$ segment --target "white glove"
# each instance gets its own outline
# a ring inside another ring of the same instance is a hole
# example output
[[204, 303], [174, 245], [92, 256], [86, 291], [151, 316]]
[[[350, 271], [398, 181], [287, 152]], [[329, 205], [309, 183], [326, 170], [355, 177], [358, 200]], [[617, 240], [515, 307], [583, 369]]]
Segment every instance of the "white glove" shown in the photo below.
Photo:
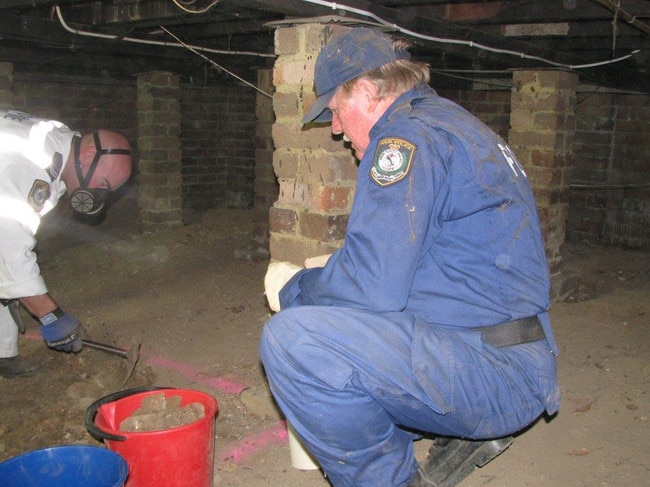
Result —
[[265, 277], [264, 284], [266, 297], [269, 304], [270, 309], [275, 312], [280, 311], [279, 293], [286, 283], [298, 272], [304, 268], [289, 262], [273, 262], [269, 264]]
[[332, 254], [326, 254], [318, 256], [307, 258], [304, 263], [304, 267], [307, 268], [324, 267], [327, 263]]

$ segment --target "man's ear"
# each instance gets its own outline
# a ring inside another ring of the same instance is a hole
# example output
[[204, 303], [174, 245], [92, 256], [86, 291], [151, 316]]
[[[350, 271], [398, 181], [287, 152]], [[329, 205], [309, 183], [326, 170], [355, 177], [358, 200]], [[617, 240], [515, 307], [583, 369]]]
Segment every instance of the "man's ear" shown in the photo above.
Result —
[[85, 143], [80, 148], [80, 153], [79, 157], [82, 162], [84, 166], [89, 166], [94, 158], [98, 148], [95, 147], [92, 135], [87, 135]]
[[357, 95], [363, 97], [369, 111], [372, 112], [376, 108], [379, 101], [381, 101], [377, 97], [378, 89], [376, 85], [367, 79], [361, 78], [355, 84], [355, 89], [358, 90]]

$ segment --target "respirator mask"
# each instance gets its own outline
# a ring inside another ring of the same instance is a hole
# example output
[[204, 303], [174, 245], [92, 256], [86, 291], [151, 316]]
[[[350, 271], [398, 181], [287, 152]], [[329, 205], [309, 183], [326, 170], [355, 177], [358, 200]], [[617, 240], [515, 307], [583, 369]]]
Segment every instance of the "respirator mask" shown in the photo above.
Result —
[[69, 199], [71, 207], [77, 212], [83, 215], [90, 216], [96, 215], [104, 209], [110, 193], [108, 189], [94, 188], [88, 188], [90, 182], [102, 155], [131, 155], [132, 151], [128, 149], [120, 149], [114, 148], [102, 149], [98, 133], [94, 132], [93, 137], [96, 153], [85, 177], [83, 176], [80, 158], [80, 151], [81, 137], [76, 136], [73, 143], [74, 151], [74, 161], [76, 173], [80, 186], [72, 192]]

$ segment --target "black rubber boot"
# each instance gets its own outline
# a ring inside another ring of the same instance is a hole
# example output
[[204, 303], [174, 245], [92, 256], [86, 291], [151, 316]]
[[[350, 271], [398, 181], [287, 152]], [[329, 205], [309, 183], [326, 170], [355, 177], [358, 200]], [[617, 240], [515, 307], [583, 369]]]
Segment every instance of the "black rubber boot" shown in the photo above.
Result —
[[415, 474], [415, 475], [411, 481], [408, 485], [408, 487], [437, 487], [435, 483], [431, 480], [427, 479], [422, 469], [419, 467]]
[[453, 487], [465, 478], [470, 475], [476, 466], [482, 467], [501, 453], [511, 445], [513, 438], [509, 437], [488, 441], [473, 441], [454, 438], [437, 438], [431, 447], [425, 464], [419, 469], [409, 487]]
[[0, 358], [0, 376], [7, 378], [24, 377], [28, 377], [33, 376], [40, 372], [42, 368], [38, 364], [18, 355], [13, 357], [5, 358]]

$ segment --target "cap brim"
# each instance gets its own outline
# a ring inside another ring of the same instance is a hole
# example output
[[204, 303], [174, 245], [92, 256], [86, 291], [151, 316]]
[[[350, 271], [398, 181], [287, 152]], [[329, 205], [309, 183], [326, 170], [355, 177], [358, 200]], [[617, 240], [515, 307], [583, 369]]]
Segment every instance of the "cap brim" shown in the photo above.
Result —
[[318, 96], [317, 98], [309, 110], [302, 119], [302, 123], [305, 124], [311, 122], [316, 122], [320, 123], [331, 122], [332, 118], [331, 112], [327, 107], [336, 90], [335, 89]]

